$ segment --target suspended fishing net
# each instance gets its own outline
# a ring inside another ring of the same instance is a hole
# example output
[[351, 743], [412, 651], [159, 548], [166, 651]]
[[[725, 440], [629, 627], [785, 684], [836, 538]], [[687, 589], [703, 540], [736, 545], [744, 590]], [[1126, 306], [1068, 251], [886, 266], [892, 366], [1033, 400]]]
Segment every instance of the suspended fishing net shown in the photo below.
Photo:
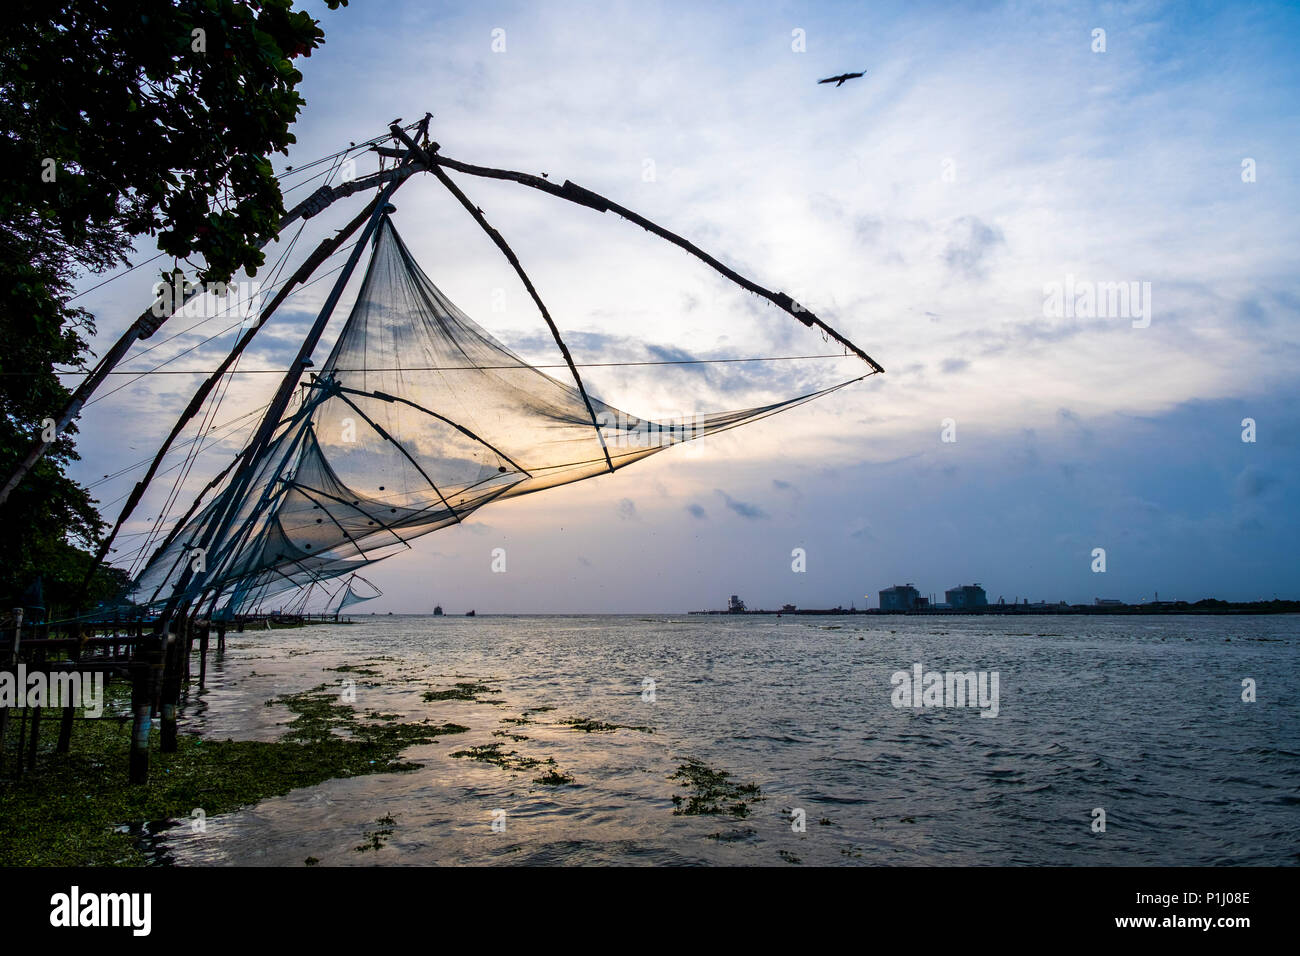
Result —
[[[236, 503], [222, 495], [172, 533], [135, 581], [134, 600], [150, 605], [173, 597], [187, 565], [195, 568], [181, 597], [209, 601], [212, 611], [234, 613], [277, 592], [344, 575], [409, 547], [409, 540], [461, 521], [488, 503], [588, 478], [625, 466], [678, 443], [735, 427], [815, 399], [849, 383], [765, 406], [697, 416], [685, 421], [657, 422], [630, 415], [591, 396], [591, 412], [580, 390], [526, 363], [463, 313], [422, 273], [386, 214], [378, 226], [370, 262], [358, 298], [328, 359], [305, 385], [306, 398], [252, 467]], [[205, 537], [210, 544], [201, 554], [194, 549]]]
[[357, 574], [352, 574], [339, 589], [337, 593], [330, 601], [333, 613], [338, 614], [345, 608], [383, 596], [381, 590], [371, 582]]

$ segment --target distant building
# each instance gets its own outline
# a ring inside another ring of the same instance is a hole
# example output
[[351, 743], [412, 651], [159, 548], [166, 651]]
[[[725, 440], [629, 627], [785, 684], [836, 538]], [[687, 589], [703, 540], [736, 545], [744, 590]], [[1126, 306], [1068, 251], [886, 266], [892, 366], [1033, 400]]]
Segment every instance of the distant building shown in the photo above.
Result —
[[796, 605], [792, 604], [784, 604], [782, 608], [782, 612], [794, 612], [796, 609]]
[[1093, 603], [1097, 606], [1123, 606], [1124, 602], [1117, 599], [1111, 599], [1095, 598]]
[[984, 589], [976, 583], [971, 585], [961, 585], [955, 588], [949, 589], [945, 592], [946, 603], [950, 608], [961, 609], [977, 607], [983, 607], [988, 605], [987, 597]]
[[738, 595], [732, 594], [730, 598], [728, 606], [728, 612], [733, 614], [740, 613], [744, 613], [746, 609], [745, 603], [740, 599]]
[[900, 611], [916, 609], [920, 595], [916, 588], [910, 584], [900, 586], [896, 585], [879, 592], [879, 605], [881, 611]]

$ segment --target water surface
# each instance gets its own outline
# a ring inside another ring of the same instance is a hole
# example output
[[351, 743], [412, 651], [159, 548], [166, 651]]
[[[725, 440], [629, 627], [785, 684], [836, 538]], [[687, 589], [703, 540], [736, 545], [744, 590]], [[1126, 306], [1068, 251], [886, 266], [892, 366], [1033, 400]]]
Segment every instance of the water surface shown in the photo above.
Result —
[[[187, 704], [185, 728], [224, 738], [275, 739], [293, 715], [267, 699], [347, 677], [328, 668], [364, 662], [383, 676], [356, 678], [356, 708], [464, 724], [471, 730], [405, 752], [422, 770], [331, 781], [208, 820], [205, 834], [178, 827], [166, 837], [167, 850], [178, 863], [300, 865], [310, 856], [324, 865], [423, 864], [963, 864], [1170, 865], [1295, 864], [1300, 843], [1299, 617], [745, 617], [603, 616], [356, 617], [354, 625], [231, 634], [223, 661], [209, 664], [209, 687]], [[999, 672], [999, 716], [990, 720], [971, 708], [895, 709], [891, 674], [920, 662], [926, 670]], [[748, 817], [675, 815], [672, 797], [688, 791], [669, 775], [688, 759], [701, 761], [763, 791]], [[542, 786], [524, 773], [448, 756], [454, 751], [491, 742], [555, 764], [575, 778], [575, 786]], [[494, 703], [421, 700], [423, 691], [490, 678]], [[574, 716], [653, 729], [584, 734], [560, 723]], [[381, 850], [357, 851], [385, 816], [393, 819]], [[1256, 681], [1258, 701], [1242, 702], [1242, 679]], [[1093, 833], [1093, 808], [1105, 809], [1106, 833]], [[803, 809], [807, 830], [794, 832], [791, 810]], [[505, 810], [505, 832], [492, 831], [493, 810]]]

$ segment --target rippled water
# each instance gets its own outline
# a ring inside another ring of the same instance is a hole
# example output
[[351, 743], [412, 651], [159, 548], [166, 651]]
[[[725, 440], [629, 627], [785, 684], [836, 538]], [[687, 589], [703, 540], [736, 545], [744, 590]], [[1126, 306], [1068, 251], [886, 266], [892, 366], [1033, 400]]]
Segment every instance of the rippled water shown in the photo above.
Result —
[[[472, 730], [406, 751], [424, 770], [328, 781], [209, 821], [206, 833], [169, 830], [166, 848], [178, 863], [299, 865], [312, 856], [323, 864], [668, 864], [1295, 864], [1300, 843], [1300, 616], [1115, 618], [723, 617], [520, 617], [434, 618], [362, 616], [352, 625], [230, 635], [224, 660], [209, 666], [209, 689], [189, 704], [184, 727], [222, 738], [275, 739], [292, 715], [266, 699], [341, 678], [325, 668], [375, 659], [383, 677], [358, 679], [356, 708], [465, 724]], [[974, 709], [895, 709], [890, 676], [919, 662], [928, 670], [998, 671], [1001, 713], [991, 720]], [[671, 797], [687, 791], [668, 775], [690, 758], [758, 784], [764, 795], [747, 818], [674, 815]], [[453, 750], [494, 742], [556, 764], [575, 777], [575, 786], [537, 786], [534, 775], [448, 756]], [[493, 702], [422, 701], [423, 690], [494, 677]], [[571, 716], [650, 728], [585, 734], [559, 724]], [[394, 819], [386, 846], [374, 853], [355, 850], [384, 815]], [[517, 726], [502, 721], [544, 705], [556, 708]], [[1258, 702], [1242, 702], [1242, 679], [1255, 679]], [[1106, 833], [1092, 832], [1094, 807], [1106, 812]], [[806, 832], [793, 832], [790, 810], [806, 813]], [[495, 809], [506, 810], [505, 833], [490, 828]], [[492, 736], [501, 728], [528, 736], [523, 742]], [[654, 701], [642, 700], [645, 679], [654, 680]]]

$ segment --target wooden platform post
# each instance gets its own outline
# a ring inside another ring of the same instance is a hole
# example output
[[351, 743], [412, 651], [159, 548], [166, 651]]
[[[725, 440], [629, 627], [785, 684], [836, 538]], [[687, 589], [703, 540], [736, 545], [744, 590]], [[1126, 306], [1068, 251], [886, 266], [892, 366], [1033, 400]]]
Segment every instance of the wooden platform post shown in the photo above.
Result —
[[200, 635], [200, 653], [199, 676], [199, 685], [201, 689], [205, 686], [206, 678], [206, 662], [208, 651], [210, 628], [210, 624], [205, 624]]
[[[59, 736], [56, 746], [56, 753], [68, 753], [70, 749], [70, 743], [75, 717], [75, 707], [65, 702], [62, 713]], [[76, 647], [69, 656], [72, 661], [80, 665], [83, 634], [80, 626], [76, 626], [72, 634], [78, 642]]]
[[195, 621], [189, 620], [183, 625], [183, 644], [181, 653], [183, 658], [183, 685], [188, 688], [191, 682], [191, 663], [195, 633]]
[[161, 723], [160, 751], [164, 753], [174, 753], [177, 749], [177, 707], [182, 679], [182, 657], [188, 642], [187, 636], [188, 626], [183, 616], [178, 623], [179, 633], [168, 634], [166, 638], [160, 703]]
[[63, 708], [59, 737], [56, 748], [57, 753], [68, 753], [70, 749], [70, 743], [75, 717], [75, 707], [68, 705]]
[[[21, 627], [23, 612], [23, 608], [16, 608], [12, 611], [14, 618], [14, 633], [7, 653], [4, 659], [0, 661], [6, 667], [16, 667], [19, 644], [21, 639]], [[10, 708], [0, 708], [0, 769], [3, 769], [4, 755], [4, 745], [10, 718]], [[19, 765], [21, 768], [21, 749], [19, 755]]]
[[142, 642], [137, 644], [136, 651], [131, 667], [132, 677], [132, 704], [133, 720], [129, 770], [129, 781], [133, 784], [147, 784], [149, 761], [149, 739], [152, 707], [155, 687], [162, 664], [162, 641], [156, 638], [146, 644]]
[[27, 763], [28, 769], [35, 769], [37, 757], [42, 711], [42, 707], [37, 706], [31, 708], [32, 715], [31, 730], [31, 735], [28, 741], [28, 758]]

